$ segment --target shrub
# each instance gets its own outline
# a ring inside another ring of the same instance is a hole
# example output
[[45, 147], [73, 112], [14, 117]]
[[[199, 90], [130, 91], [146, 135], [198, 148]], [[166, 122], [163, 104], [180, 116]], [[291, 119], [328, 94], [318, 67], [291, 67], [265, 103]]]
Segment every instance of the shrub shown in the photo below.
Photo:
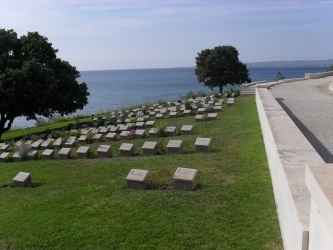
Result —
[[18, 148], [16, 152], [18, 153], [19, 157], [20, 160], [22, 161], [26, 159], [26, 157], [27, 153], [31, 150], [31, 146], [30, 144], [26, 145], [25, 143], [22, 143]]
[[172, 180], [173, 174], [169, 168], [164, 167], [155, 172], [150, 172], [147, 177], [146, 180], [147, 189], [171, 189], [173, 186], [173, 182]]
[[165, 128], [166, 130], [167, 124], [164, 122], [160, 122], [160, 123], [156, 125], [156, 131], [157, 137], [165, 137], [166, 135]]
[[91, 132], [88, 132], [86, 136], [86, 139], [85, 140], [87, 144], [91, 144], [93, 142], [92, 137], [95, 135]]
[[240, 96], [240, 89], [236, 89], [234, 93], [234, 97], [236, 97]]
[[204, 111], [206, 114], [211, 113], [215, 112], [214, 111], [214, 106], [207, 106], [206, 108], [205, 106], [205, 111]]

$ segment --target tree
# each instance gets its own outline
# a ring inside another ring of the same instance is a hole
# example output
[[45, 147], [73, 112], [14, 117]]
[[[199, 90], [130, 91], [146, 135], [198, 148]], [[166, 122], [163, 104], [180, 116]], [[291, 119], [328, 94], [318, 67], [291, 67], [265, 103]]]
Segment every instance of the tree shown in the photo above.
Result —
[[279, 80], [282, 80], [286, 78], [282, 75], [282, 73], [278, 71], [277, 72], [277, 76], [275, 77]]
[[12, 30], [0, 29], [0, 137], [6, 131], [10, 130], [12, 124], [15, 118], [21, 116], [26, 116], [27, 120], [36, 119], [37, 114], [47, 117], [53, 114], [67, 115], [75, 112], [76, 110], [81, 109], [88, 103], [89, 92], [86, 83], [79, 84], [76, 80], [81, 75], [78, 71], [66, 61], [57, 58], [56, 53], [59, 51], [52, 47], [52, 43], [49, 43], [47, 38], [40, 35], [36, 32], [31, 32], [18, 38], [16, 33]]
[[251, 81], [246, 65], [239, 61], [238, 56], [239, 55], [237, 49], [232, 46], [217, 46], [212, 49], [206, 49], [201, 51], [195, 59], [196, 63], [195, 73], [197, 77], [199, 83], [203, 82], [205, 86], [210, 87], [212, 90], [215, 86], [219, 88], [219, 92], [222, 93], [223, 87], [229, 84], [233, 85]]
[[333, 71], [333, 65], [330, 65], [327, 69], [326, 71], [329, 72], [329, 71]]

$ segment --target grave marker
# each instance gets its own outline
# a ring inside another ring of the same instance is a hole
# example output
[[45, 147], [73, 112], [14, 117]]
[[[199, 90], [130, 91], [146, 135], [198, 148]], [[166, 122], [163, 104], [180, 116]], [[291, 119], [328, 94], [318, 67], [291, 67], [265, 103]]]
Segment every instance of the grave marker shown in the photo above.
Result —
[[167, 145], [168, 153], [169, 154], [181, 154], [183, 151], [183, 144], [182, 140], [170, 140]]
[[31, 174], [29, 173], [24, 172], [20, 172], [14, 177], [13, 182], [14, 180], [14, 187], [22, 188], [27, 187], [32, 183], [31, 178]]
[[109, 145], [100, 145], [98, 149], [97, 150], [98, 158], [110, 158], [112, 156], [111, 151], [111, 146]]
[[201, 137], [197, 138], [196, 143], [195, 141], [196, 151], [198, 153], [203, 153], [210, 152], [211, 150], [211, 138], [199, 138]]
[[119, 149], [120, 153], [120, 157], [133, 156], [134, 154], [134, 144], [127, 143], [123, 143], [120, 147]]
[[126, 178], [127, 182], [128, 189], [132, 189], [139, 190], [145, 189], [146, 185], [145, 180], [149, 172], [148, 170], [131, 169], [131, 170], [127, 176]]
[[145, 156], [153, 156], [157, 154], [157, 144], [158, 146], [157, 142], [147, 141], [143, 144], [142, 148], [144, 157]]
[[174, 189], [184, 191], [194, 191], [197, 187], [197, 183], [196, 179], [197, 175], [197, 169], [183, 168], [178, 167], [173, 176], [174, 182]]

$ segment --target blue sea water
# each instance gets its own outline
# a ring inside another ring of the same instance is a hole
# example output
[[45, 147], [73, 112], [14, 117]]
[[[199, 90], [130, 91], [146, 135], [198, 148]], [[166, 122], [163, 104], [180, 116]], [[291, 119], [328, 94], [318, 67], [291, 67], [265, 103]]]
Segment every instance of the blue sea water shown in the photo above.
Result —
[[[81, 71], [81, 76], [77, 82], [86, 82], [88, 86], [90, 94], [88, 98], [89, 104], [85, 106], [83, 110], [79, 110], [76, 114], [95, 114], [110, 110], [114, 110], [133, 105], [140, 104], [147, 102], [155, 102], [159, 100], [176, 100], [180, 98], [180, 95], [185, 95], [190, 91], [196, 92], [201, 91], [208, 93], [212, 91], [198, 82], [194, 72], [194, 68], [190, 67], [186, 68], [145, 69], [117, 70], [89, 71]], [[326, 71], [326, 66], [308, 66], [304, 67], [248, 67], [252, 82], [264, 80], [276, 81], [277, 70], [286, 78], [295, 78], [304, 77], [306, 73], [316, 73]], [[17, 127], [25, 127], [35, 125], [34, 121], [26, 121], [24, 117], [15, 118], [13, 125]]]

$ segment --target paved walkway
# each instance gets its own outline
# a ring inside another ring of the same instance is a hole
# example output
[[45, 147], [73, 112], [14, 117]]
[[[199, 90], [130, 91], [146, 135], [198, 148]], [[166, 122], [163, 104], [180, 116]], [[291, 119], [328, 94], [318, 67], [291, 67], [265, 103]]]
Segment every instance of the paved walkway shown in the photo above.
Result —
[[333, 163], [333, 91], [330, 90], [329, 86], [333, 81], [333, 76], [317, 79], [312, 79], [301, 81], [280, 84], [272, 87], [270, 91], [294, 122], [317, 151], [326, 163]]

